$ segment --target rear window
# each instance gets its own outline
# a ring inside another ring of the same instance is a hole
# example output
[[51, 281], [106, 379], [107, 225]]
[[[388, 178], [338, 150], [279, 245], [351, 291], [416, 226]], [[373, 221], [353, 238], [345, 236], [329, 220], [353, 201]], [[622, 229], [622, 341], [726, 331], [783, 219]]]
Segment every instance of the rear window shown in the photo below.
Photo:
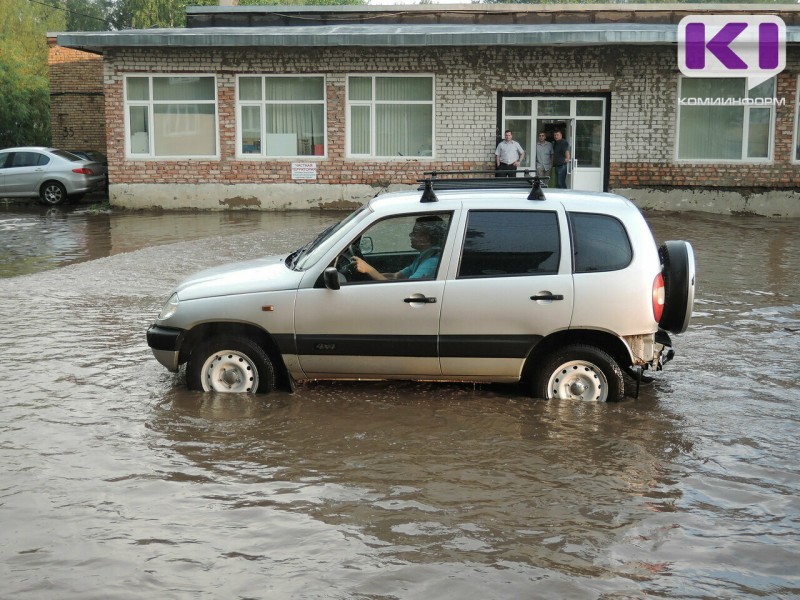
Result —
[[568, 213], [573, 241], [573, 261], [575, 273], [598, 272], [620, 270], [628, 266], [632, 260], [632, 247], [627, 232], [621, 222], [617, 219], [608, 215], [581, 213]]
[[458, 278], [483, 277], [497, 277], [553, 274], [558, 272], [560, 241], [557, 216], [555, 212], [535, 211], [470, 211], [459, 270]]
[[76, 155], [70, 152], [62, 150], [54, 150], [51, 152], [55, 155], [65, 159], [72, 162], [85, 160], [84, 158]]

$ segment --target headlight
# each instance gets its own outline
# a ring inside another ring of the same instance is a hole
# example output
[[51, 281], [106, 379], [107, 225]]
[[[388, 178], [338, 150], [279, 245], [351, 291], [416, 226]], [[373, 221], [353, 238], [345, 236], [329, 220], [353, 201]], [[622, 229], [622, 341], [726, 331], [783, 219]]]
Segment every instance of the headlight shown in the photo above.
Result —
[[174, 315], [178, 307], [179, 301], [177, 293], [173, 293], [167, 301], [158, 316], [157, 320], [162, 321], [167, 319]]

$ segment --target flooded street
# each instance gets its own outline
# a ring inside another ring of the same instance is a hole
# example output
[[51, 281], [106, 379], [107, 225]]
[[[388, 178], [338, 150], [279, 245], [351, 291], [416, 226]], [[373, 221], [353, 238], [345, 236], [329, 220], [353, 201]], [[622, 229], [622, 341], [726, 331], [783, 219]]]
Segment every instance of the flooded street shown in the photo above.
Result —
[[648, 213], [657, 240], [689, 239], [697, 254], [698, 287], [694, 317], [688, 333], [674, 337], [677, 357], [637, 399], [602, 405], [529, 399], [514, 386], [380, 382], [308, 383], [295, 392], [253, 398], [188, 392], [181, 375], [170, 374], [153, 359], [144, 335], [174, 284], [202, 267], [292, 250], [343, 215], [331, 213], [99, 213], [80, 207], [51, 213], [38, 209], [0, 209], [0, 348], [8, 367], [0, 385], [0, 597], [17, 599], [238, 598], [444, 599], [533, 598], [787, 598], [800, 596], [800, 463], [800, 387], [797, 376], [800, 345], [800, 221], [693, 214]]

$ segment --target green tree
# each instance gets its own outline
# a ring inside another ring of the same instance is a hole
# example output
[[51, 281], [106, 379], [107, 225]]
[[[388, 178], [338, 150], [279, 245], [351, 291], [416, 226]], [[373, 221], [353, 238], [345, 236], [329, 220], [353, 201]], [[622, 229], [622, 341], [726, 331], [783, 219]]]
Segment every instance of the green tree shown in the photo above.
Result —
[[112, 3], [105, 0], [64, 0], [63, 5], [66, 16], [66, 31], [100, 31], [109, 29], [108, 13]]
[[63, 30], [65, 26], [65, 14], [57, 4], [57, 0], [3, 0], [3, 17], [0, 21], [0, 148], [19, 145], [50, 144], [50, 115], [46, 32]]
[[[219, 4], [219, 0], [119, 0], [126, 8], [131, 16], [130, 24], [135, 28], [173, 28], [185, 26], [185, 10], [187, 5], [198, 6], [215, 6]], [[366, 4], [366, 0], [240, 0], [239, 5], [356, 5]]]

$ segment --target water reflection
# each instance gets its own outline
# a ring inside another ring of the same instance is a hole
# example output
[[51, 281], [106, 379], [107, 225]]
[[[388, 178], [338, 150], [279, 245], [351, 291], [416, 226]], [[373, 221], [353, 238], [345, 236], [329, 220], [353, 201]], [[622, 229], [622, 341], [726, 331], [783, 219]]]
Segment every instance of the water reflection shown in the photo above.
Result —
[[679, 494], [658, 490], [666, 482], [662, 462], [691, 447], [674, 428], [675, 418], [643, 398], [641, 404], [605, 405], [529, 401], [515, 386], [477, 386], [415, 383], [322, 382], [303, 385], [295, 396], [279, 394], [264, 399], [196, 394], [168, 394], [148, 426], [158, 433], [156, 452], [165, 446], [217, 480], [258, 486], [243, 497], [239, 492], [214, 497], [231, 509], [301, 512], [379, 549], [382, 558], [401, 564], [429, 564], [447, 562], [532, 569], [544, 564], [568, 577], [614, 577], [632, 572], [643, 578], [650, 574], [637, 556], [598, 564], [598, 557], [621, 543], [619, 531], [642, 527], [655, 510], [667, 510]]
[[295, 222], [318, 218], [320, 223], [341, 218], [346, 214], [327, 211], [323, 213], [270, 213], [259, 211], [192, 212], [134, 211], [99, 209], [84, 205], [60, 207], [18, 206], [0, 205], [0, 278], [32, 273], [128, 252], [147, 247], [219, 236], [228, 236], [280, 228], [291, 228]]

